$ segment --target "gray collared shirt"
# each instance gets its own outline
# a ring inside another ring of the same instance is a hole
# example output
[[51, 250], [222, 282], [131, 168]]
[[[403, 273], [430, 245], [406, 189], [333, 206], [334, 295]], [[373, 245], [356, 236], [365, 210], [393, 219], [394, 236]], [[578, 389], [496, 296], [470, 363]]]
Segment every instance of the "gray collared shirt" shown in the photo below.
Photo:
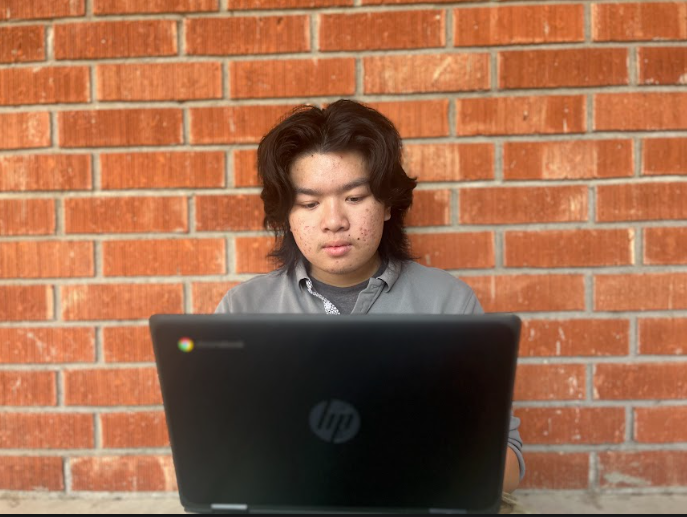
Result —
[[[367, 287], [360, 292], [351, 314], [482, 314], [483, 310], [473, 291], [467, 284], [441, 269], [426, 267], [411, 261], [401, 262], [392, 260], [382, 274], [370, 278]], [[330, 301], [315, 291], [305, 266], [301, 261], [292, 273], [287, 274], [279, 270], [255, 277], [233, 288], [224, 296], [216, 310], [215, 314], [244, 314], [248, 313], [279, 314], [285, 313], [314, 314], [334, 314], [338, 313]], [[522, 454], [522, 442], [518, 429], [521, 421], [512, 415], [508, 443], [517, 456], [520, 467], [520, 479], [524, 476], [525, 466]]]

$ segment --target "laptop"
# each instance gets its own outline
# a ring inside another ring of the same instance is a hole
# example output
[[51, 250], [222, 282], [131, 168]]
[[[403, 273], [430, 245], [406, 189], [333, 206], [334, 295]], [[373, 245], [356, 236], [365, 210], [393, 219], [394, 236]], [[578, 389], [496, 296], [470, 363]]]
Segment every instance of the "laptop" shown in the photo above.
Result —
[[186, 511], [206, 513], [268, 513], [351, 512], [452, 513], [499, 511], [521, 320], [515, 315], [383, 315], [345, 316], [283, 315], [155, 315], [149, 319], [181, 502]]

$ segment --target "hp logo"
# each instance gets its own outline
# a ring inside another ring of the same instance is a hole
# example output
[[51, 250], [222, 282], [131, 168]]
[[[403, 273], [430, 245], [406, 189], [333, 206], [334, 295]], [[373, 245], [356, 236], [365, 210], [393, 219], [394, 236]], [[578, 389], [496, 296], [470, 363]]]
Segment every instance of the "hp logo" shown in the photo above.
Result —
[[360, 428], [361, 420], [358, 412], [354, 407], [347, 403], [336, 399], [332, 399], [327, 401], [323, 401], [314, 406], [310, 413], [309, 422], [311, 429], [319, 438], [328, 443], [333, 443], [338, 444], [348, 442], [356, 436]]

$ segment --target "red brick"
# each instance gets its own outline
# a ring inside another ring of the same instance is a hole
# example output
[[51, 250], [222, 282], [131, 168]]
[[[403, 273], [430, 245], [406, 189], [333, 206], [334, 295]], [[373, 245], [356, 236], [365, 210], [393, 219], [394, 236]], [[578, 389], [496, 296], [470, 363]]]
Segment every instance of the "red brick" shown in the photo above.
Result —
[[0, 278], [12, 278], [19, 279], [34, 278], [91, 277], [95, 275], [94, 254], [94, 247], [92, 242], [81, 241], [73, 242], [56, 241], [50, 242], [42, 241], [27, 241], [23, 242], [0, 242]]
[[586, 221], [588, 217], [588, 192], [585, 186], [563, 186], [561, 187], [509, 187], [467, 188], [460, 190], [460, 220], [462, 224], [508, 224]]
[[594, 400], [639, 400], [662, 399], [680, 399], [687, 398], [687, 363], [652, 363], [630, 364], [611, 364], [606, 363], [595, 365], [594, 384]]
[[45, 35], [43, 26], [12, 26], [8, 27], [0, 27], [0, 63], [10, 63], [27, 62], [44, 61], [46, 56], [45, 49]]
[[615, 230], [563, 230], [516, 232], [505, 232], [505, 251], [504, 266], [509, 267], [534, 267], [541, 268], [609, 266], [632, 265], [634, 261], [634, 230], [619, 229]]
[[611, 139], [613, 140], [583, 140], [540, 142], [505, 142], [503, 150], [503, 162], [504, 180], [553, 180], [576, 179], [602, 179], [620, 177], [630, 177], [634, 175], [634, 148], [631, 140]]
[[2, 413], [0, 417], [0, 448], [11, 449], [82, 449], [95, 448], [93, 416], [88, 414], [65, 414], [50, 413], [36, 414]]
[[539, 452], [537, 453], [526, 453], [525, 458], [527, 466], [527, 472], [519, 488], [524, 489], [549, 489], [562, 490], [587, 489], [589, 484], [589, 453], [561, 453]]
[[420, 182], [468, 181], [475, 180], [489, 180], [494, 178], [494, 147], [492, 143], [462, 144], [448, 143], [450, 144], [410, 144], [404, 147], [403, 165], [408, 175], [412, 177], [417, 177]]
[[97, 74], [97, 98], [102, 101], [151, 101], [160, 100], [179, 101], [201, 99], [219, 99], [223, 98], [222, 85], [222, 70], [221, 63], [157, 63], [153, 64], [126, 64], [100, 65], [96, 68]]
[[56, 229], [55, 212], [55, 207], [53, 199], [6, 199], [0, 201], [0, 235], [4, 236], [23, 235], [45, 235], [54, 234]]
[[648, 273], [631, 275], [626, 274], [612, 275], [601, 275], [595, 277], [595, 311], [634, 311], [657, 310], [672, 310], [687, 309], [687, 274], [675, 273]]
[[651, 265], [670, 265], [687, 264], [687, 228], [646, 228], [644, 231], [644, 264]]
[[613, 185], [601, 185], [597, 187], [597, 211], [596, 218], [598, 222], [621, 221], [638, 221], [655, 220], [662, 221], [666, 220], [687, 219], [687, 183], [671, 182], [673, 183], [652, 183]]
[[517, 410], [516, 415], [527, 424], [522, 427], [521, 434], [523, 441], [528, 444], [617, 444], [625, 441], [625, 408], [582, 408], [562, 407], [560, 408], [522, 408]]
[[420, 257], [418, 262], [425, 266], [446, 269], [493, 268], [495, 264], [494, 245], [494, 238], [491, 232], [481, 233], [453, 233], [431, 234], [410, 234], [410, 238], [412, 246], [412, 255]]
[[0, 321], [32, 321], [49, 320], [53, 318], [54, 311], [53, 300], [53, 288], [48, 286], [36, 285], [30, 286], [0, 286]]
[[60, 146], [65, 148], [84, 147], [150, 146], [183, 144], [183, 122], [182, 111], [178, 109], [129, 109], [127, 110], [78, 111], [58, 112], [59, 136]]
[[186, 50], [188, 55], [247, 55], [307, 52], [311, 50], [309, 17], [304, 15], [296, 16], [270, 16], [258, 17], [252, 16], [213, 18], [193, 18], [185, 20]]
[[226, 252], [224, 239], [145, 239], [147, 240], [111, 241], [103, 242], [103, 271], [105, 276], [169, 276], [192, 275], [218, 275], [226, 273]]
[[559, 400], [584, 400], [586, 393], [586, 366], [581, 364], [545, 365], [519, 364], [517, 368], [516, 380], [514, 392], [514, 401]]
[[687, 48], [681, 47], [649, 47], [638, 49], [638, 55], [637, 59], [639, 74], [639, 84], [652, 85], [683, 85], [687, 84]]
[[451, 224], [451, 190], [415, 190], [413, 198], [413, 204], [405, 220], [405, 225], [409, 227], [430, 226], [445, 226]]
[[41, 104], [70, 103], [85, 103], [90, 101], [90, 77], [88, 67], [44, 67], [42, 68], [24, 68], [0, 70], [0, 105], [18, 105]]
[[230, 0], [229, 8], [233, 10], [245, 10], [276, 9], [282, 10], [290, 9], [307, 9], [320, 7], [353, 6], [354, 4], [353, 0]]
[[86, 15], [85, 6], [85, 0], [3, 0], [0, 12], [0, 20], [41, 19], [82, 16]]
[[489, 90], [491, 85], [489, 54], [463, 54], [403, 55], [363, 57], [364, 75], [364, 93], [369, 94], [387, 94], [437, 92], [449, 92], [479, 90]]
[[647, 175], [665, 175], [680, 174], [687, 175], [687, 138], [654, 138], [643, 140], [643, 151], [642, 174]]
[[182, 197], [128, 197], [126, 198], [77, 198], [65, 200], [65, 231], [70, 234], [87, 233], [126, 233], [149, 232], [188, 232], [188, 208], [187, 200]]
[[238, 149], [233, 151], [233, 158], [234, 186], [239, 187], [255, 187], [260, 186], [257, 170], [257, 151], [254, 149]]
[[173, 20], [140, 20], [136, 21], [115, 21], [59, 24], [54, 26], [54, 37], [55, 59], [62, 60], [95, 59], [137, 57], [172, 56], [178, 54], [177, 43], [177, 23]]
[[467, 277], [461, 278], [472, 287], [486, 312], [538, 312], [579, 311], [585, 309], [585, 291], [583, 275], [568, 275], [511, 275], [483, 277]]
[[687, 5], [680, 2], [666, 2], [664, 3], [635, 3], [613, 4], [592, 4], [592, 35], [594, 41], [645, 41], [668, 40], [687, 40]]
[[212, 314], [215, 310], [226, 293], [232, 288], [240, 284], [237, 282], [204, 282], [200, 283], [193, 283], [192, 287], [193, 305], [193, 314]]
[[57, 191], [90, 190], [92, 185], [91, 157], [85, 155], [22, 155], [0, 156], [0, 191]]
[[270, 237], [238, 237], [235, 239], [236, 273], [267, 273], [275, 269], [278, 266], [274, 260], [268, 259], [267, 255], [271, 252], [274, 246], [274, 238]]
[[65, 398], [65, 406], [129, 406], [162, 404], [162, 399], [156, 369], [152, 368], [138, 368], [136, 369], [121, 369], [107, 370], [101, 369], [64, 371]]
[[8, 113], [0, 114], [0, 126], [4, 129], [0, 134], [0, 150], [10, 149], [39, 148], [49, 147], [51, 144], [51, 139], [50, 130], [51, 126], [49, 113], [39, 112], [33, 112], [29, 113]]
[[157, 447], [169, 447], [169, 440], [164, 412], [135, 412], [131, 413], [110, 413], [101, 415], [103, 442], [103, 448], [134, 448]]
[[[453, 0], [386, 0], [361, 0], [362, 5], [387, 5], [410, 4], [438, 4], [447, 3], [468, 2], [473, 0], [457, 0], [457, 2]], [[483, 0], [477, 0], [480, 1], [485, 1]]]
[[219, 7], [218, 0], [147, 0], [145, 3], [138, 0], [94, 0], [93, 11], [95, 15], [120, 14], [155, 13], [174, 13], [207, 12], [218, 11]]
[[3, 456], [0, 465], [0, 489], [5, 490], [32, 491], [64, 491], [65, 487], [63, 472], [63, 459], [56, 457], [15, 457]]
[[105, 327], [103, 330], [103, 349], [105, 362], [110, 363], [117, 363], [154, 362], [155, 358], [153, 348], [150, 331], [148, 326], [133, 327]]
[[580, 87], [619, 85], [627, 85], [629, 80], [628, 69], [628, 49], [595, 48], [593, 49], [563, 49], [536, 51], [515, 51], [499, 53], [498, 63], [499, 69], [499, 86], [502, 89]]
[[355, 58], [322, 59], [316, 58], [299, 60], [282, 60], [238, 61], [229, 63], [230, 87], [231, 97], [235, 99], [259, 98], [330, 96], [334, 95], [351, 96], [355, 93], [356, 83]]
[[344, 14], [320, 14], [319, 19], [320, 30], [319, 37], [321, 51], [346, 51], [408, 49], [439, 47], [445, 47], [445, 12], [440, 10], [415, 10], [411, 11], [392, 11]]
[[178, 490], [173, 462], [171, 457], [163, 456], [127, 456], [123, 457], [80, 457], [71, 459], [72, 485], [72, 490], [81, 491], [112, 492], [142, 492], [146, 491], [156, 492], [165, 491], [174, 492]]
[[635, 422], [634, 437], [637, 442], [642, 443], [664, 443], [687, 442], [687, 407], [683, 406], [673, 406], [671, 407], [639, 408], [635, 408]]
[[584, 5], [543, 5], [487, 7], [454, 9], [454, 46], [483, 46], [570, 42], [580, 42], [584, 40]]
[[687, 334], [687, 318], [663, 318], [647, 319], [641, 318], [638, 320], [639, 330], [639, 353], [651, 355], [682, 355], [687, 353], [687, 342], [684, 341]]
[[221, 152], [151, 152], [149, 153], [118, 153], [101, 155], [101, 181], [103, 189], [120, 189], [189, 188], [193, 189], [225, 187], [225, 154]]
[[55, 406], [57, 402], [56, 383], [56, 377], [54, 372], [30, 372], [0, 371], [0, 402], [0, 406]]
[[0, 328], [0, 364], [47, 364], [70, 363], [87, 363], [95, 361], [95, 330], [91, 328]]
[[426, 101], [384, 102], [377, 102], [365, 103], [370, 107], [379, 111], [391, 120], [403, 138], [425, 138], [449, 136], [448, 118], [449, 100], [428, 100]]
[[259, 195], [235, 195], [215, 196], [196, 196], [196, 231], [224, 231], [263, 230], [262, 226], [264, 215], [263, 203]]
[[279, 122], [281, 118], [287, 116], [297, 106], [293, 105], [262, 105], [260, 106], [242, 106], [195, 108], [190, 108], [190, 142], [197, 145], [214, 144], [258, 143], [266, 133]]
[[459, 136], [484, 135], [558, 134], [582, 133], [586, 131], [586, 115], [585, 98], [581, 96], [548, 96], [540, 97], [528, 96], [526, 97], [509, 97], [460, 99], [456, 100], [456, 131]]
[[684, 468], [687, 463], [687, 451], [644, 451], [640, 452], [618, 451], [599, 453], [599, 485], [603, 488], [633, 488], [677, 486], [682, 487], [687, 485], [687, 469]]
[[594, 101], [594, 131], [614, 131], [682, 130], [687, 129], [687, 93], [669, 92], [659, 93], [626, 93], [596, 94]]
[[152, 314], [161, 313], [183, 313], [183, 297], [182, 286], [177, 284], [159, 284], [155, 285], [137, 284], [130, 285], [122, 284], [109, 284], [105, 285], [76, 285], [62, 286], [61, 295], [62, 320], [66, 321], [79, 320], [117, 320], [148, 319]]
[[630, 325], [628, 320], [608, 319], [577, 319], [573, 320], [527, 320], [523, 321], [519, 351], [520, 357], [533, 357], [537, 356], [552, 357], [609, 356], [618, 355], [627, 355], [629, 351], [629, 340]]

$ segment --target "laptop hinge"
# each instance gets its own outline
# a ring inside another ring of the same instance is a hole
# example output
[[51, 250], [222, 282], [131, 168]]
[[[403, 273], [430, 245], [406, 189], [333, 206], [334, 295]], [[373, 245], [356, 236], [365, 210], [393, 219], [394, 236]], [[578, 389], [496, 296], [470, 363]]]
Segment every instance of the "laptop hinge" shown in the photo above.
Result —
[[213, 513], [248, 513], [248, 506], [245, 504], [212, 504], [211, 509]]

